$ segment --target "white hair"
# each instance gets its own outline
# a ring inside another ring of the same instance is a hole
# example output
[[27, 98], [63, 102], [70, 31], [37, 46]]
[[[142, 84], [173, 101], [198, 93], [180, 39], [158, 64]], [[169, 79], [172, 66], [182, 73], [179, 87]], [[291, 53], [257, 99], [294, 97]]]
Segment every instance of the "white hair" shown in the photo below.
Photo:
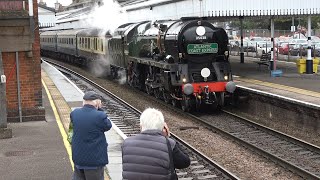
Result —
[[100, 99], [97, 99], [93, 100], [83, 100], [83, 105], [87, 105], [85, 104], [91, 105], [97, 108], [99, 104], [100, 102], [101, 104], [101, 100]]
[[164, 117], [162, 113], [160, 111], [153, 108], [146, 108], [148, 109], [144, 110], [140, 117], [140, 121], [141, 131], [143, 131], [151, 129], [155, 129], [162, 130], [164, 126]]

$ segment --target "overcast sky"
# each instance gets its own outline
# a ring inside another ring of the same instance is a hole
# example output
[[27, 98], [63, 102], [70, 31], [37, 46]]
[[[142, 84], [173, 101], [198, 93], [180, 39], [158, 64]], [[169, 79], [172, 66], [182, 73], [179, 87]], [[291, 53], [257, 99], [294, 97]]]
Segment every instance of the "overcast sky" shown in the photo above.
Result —
[[[57, 1], [63, 5], [64, 6], [66, 6], [72, 3], [72, 0], [44, 0], [42, 1], [46, 3], [48, 7], [54, 7], [54, 3]], [[40, 2], [40, 0], [37, 1]]]

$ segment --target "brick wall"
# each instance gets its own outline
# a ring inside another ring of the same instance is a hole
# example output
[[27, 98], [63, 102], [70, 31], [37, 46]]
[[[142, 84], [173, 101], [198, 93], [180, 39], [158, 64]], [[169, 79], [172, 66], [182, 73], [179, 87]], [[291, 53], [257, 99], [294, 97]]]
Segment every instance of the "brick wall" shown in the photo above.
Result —
[[[41, 77], [40, 54], [39, 29], [38, 26], [38, 11], [37, 0], [33, 0], [33, 4], [35, 27], [37, 27], [34, 31], [34, 40], [32, 44], [32, 57], [28, 57], [29, 52], [22, 51], [18, 52], [19, 62], [20, 84], [22, 114], [23, 121], [44, 120], [45, 111], [42, 105], [42, 92]], [[5, 75], [7, 76], [6, 92], [7, 98], [8, 122], [17, 122], [21, 119], [19, 117], [18, 98], [18, 91], [16, 71], [15, 65], [16, 63], [16, 52], [2, 52], [2, 56]], [[19, 39], [19, 36], [15, 37]]]

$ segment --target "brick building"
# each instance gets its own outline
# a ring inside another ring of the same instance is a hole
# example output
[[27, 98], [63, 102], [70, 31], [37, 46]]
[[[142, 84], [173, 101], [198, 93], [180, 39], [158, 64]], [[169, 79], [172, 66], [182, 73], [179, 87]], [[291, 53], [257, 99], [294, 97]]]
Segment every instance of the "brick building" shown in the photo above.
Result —
[[44, 120], [45, 115], [45, 111], [42, 105], [42, 87], [41, 83], [40, 48], [39, 37], [38, 14], [38, 7], [37, 0], [0, 0], [0, 49], [2, 57], [3, 70], [6, 77], [6, 91], [7, 113], [7, 121], [10, 122], [29, 121], [38, 120]]

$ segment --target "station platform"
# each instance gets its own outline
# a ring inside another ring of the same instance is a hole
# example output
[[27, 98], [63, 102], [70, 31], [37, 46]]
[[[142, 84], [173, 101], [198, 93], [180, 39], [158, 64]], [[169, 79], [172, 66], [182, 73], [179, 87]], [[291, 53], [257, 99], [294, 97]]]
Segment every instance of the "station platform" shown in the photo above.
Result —
[[276, 68], [282, 70], [283, 73], [281, 77], [273, 77], [270, 75], [270, 71], [268, 67], [263, 65], [260, 67], [255, 61], [260, 60], [256, 58], [246, 57], [244, 63], [240, 63], [240, 56], [231, 56], [230, 59], [231, 66], [234, 76], [234, 80], [238, 86], [243, 87], [249, 88], [272, 94], [286, 98], [288, 98], [311, 105], [320, 107], [320, 73], [310, 74], [299, 74], [295, 62], [276, 61]]
[[[17, 179], [21, 180], [28, 179], [72, 179], [73, 169], [73, 164], [71, 156], [71, 146], [67, 140], [67, 133], [69, 126], [70, 120], [69, 116], [71, 111], [75, 108], [82, 106], [82, 102], [83, 92], [79, 89], [61, 73], [52, 66], [44, 62], [42, 65], [42, 70], [41, 75], [43, 87], [43, 104], [46, 110], [46, 121], [15, 123], [9, 123], [7, 128], [11, 128], [13, 132], [13, 137], [9, 139], [4, 139], [0, 140], [0, 179], [13, 180]], [[105, 168], [105, 180], [115, 180], [122, 179], [122, 163], [121, 146], [123, 139], [113, 128], [105, 133], [109, 145], [108, 150], [109, 163]]]

